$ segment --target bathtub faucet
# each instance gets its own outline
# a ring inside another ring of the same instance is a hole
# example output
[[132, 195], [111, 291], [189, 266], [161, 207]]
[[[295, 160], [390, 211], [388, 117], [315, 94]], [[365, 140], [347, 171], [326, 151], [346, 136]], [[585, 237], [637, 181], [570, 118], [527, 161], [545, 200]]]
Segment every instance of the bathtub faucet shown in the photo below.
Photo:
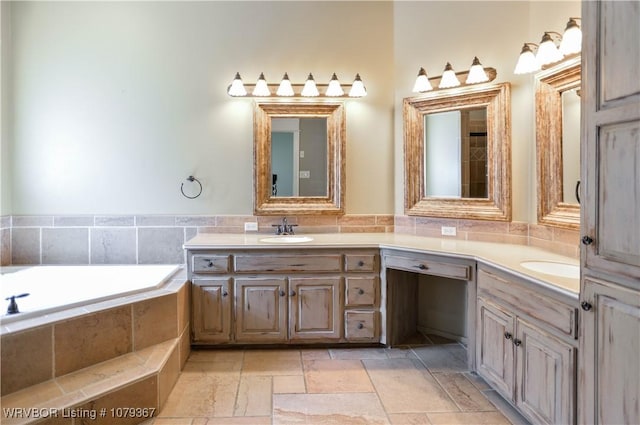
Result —
[[14, 295], [10, 296], [5, 299], [10, 302], [7, 309], [7, 313], [8, 315], [12, 314], [16, 314], [20, 312], [17, 304], [15, 300], [17, 298], [22, 298], [27, 296], [31, 294], [28, 293], [22, 293], [24, 294]]

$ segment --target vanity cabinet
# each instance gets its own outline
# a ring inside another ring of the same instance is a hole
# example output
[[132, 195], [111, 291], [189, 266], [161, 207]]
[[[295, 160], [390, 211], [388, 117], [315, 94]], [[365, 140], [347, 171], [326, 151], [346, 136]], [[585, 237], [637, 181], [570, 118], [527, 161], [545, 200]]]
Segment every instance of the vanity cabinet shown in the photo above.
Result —
[[534, 423], [544, 423], [551, 424], [576, 422], [576, 405], [575, 401], [577, 372], [576, 355], [576, 338], [577, 301], [539, 292], [535, 287], [498, 271], [481, 268], [478, 272], [477, 288], [478, 292], [476, 331], [476, 362], [478, 374], [484, 378], [500, 393]]
[[370, 342], [380, 342], [380, 287], [378, 250], [307, 248], [303, 250], [279, 250], [267, 249], [218, 251], [206, 250], [188, 250], [188, 272], [193, 285], [193, 316], [192, 343], [197, 344], [252, 344]]

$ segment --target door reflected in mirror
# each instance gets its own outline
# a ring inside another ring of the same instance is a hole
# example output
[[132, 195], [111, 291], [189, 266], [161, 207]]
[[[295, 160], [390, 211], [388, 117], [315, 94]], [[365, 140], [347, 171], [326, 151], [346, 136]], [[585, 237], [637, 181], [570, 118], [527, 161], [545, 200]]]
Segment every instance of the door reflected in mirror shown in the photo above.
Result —
[[321, 117], [315, 118], [272, 118], [271, 127], [271, 161], [272, 183], [272, 196], [276, 197], [319, 196], [327, 196], [327, 118]]
[[479, 198], [484, 199], [488, 198], [487, 151], [487, 108], [483, 106], [443, 112], [424, 114], [424, 147], [425, 197], [462, 198]]
[[562, 145], [562, 173], [563, 179], [562, 202], [570, 204], [578, 205], [578, 200], [576, 196], [576, 189], [577, 183], [580, 179], [580, 98], [578, 94], [578, 88], [562, 91], [562, 137], [561, 141]]

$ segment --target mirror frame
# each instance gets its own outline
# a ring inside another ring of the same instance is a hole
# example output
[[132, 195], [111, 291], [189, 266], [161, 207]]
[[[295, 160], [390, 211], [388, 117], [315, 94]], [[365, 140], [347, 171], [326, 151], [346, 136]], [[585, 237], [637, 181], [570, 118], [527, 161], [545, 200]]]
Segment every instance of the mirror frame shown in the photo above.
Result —
[[539, 224], [554, 226], [570, 229], [580, 229], [580, 205], [563, 202], [562, 107], [562, 92], [581, 86], [581, 57], [578, 55], [548, 69], [538, 72], [535, 77], [536, 129], [537, 177], [537, 218]]
[[[291, 102], [285, 103], [277, 102], [256, 102], [254, 110], [254, 215], [344, 215], [345, 201], [345, 162], [346, 140], [345, 112], [343, 103], [319, 102], [315, 103], [303, 102]], [[275, 197], [271, 196], [271, 118], [294, 118], [296, 117], [309, 118], [327, 118], [327, 196], [319, 196]]]
[[[417, 96], [404, 99], [403, 111], [404, 121], [405, 210], [405, 214], [412, 216], [420, 216], [505, 221], [511, 221], [511, 126], [510, 83], [500, 83], [491, 85], [472, 86], [429, 92]], [[424, 115], [431, 113], [442, 112], [477, 106], [487, 106], [487, 128], [488, 194], [488, 198], [459, 198], [425, 197], [424, 132]]]

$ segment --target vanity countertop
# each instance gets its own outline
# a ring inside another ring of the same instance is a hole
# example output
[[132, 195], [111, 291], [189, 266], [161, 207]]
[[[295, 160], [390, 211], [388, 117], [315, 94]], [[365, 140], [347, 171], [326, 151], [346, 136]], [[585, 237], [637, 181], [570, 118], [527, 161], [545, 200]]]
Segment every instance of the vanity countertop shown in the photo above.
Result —
[[265, 242], [260, 240], [274, 236], [265, 234], [219, 234], [201, 233], [184, 244], [184, 248], [191, 250], [214, 249], [294, 249], [302, 251], [309, 248], [368, 248], [397, 249], [407, 251], [450, 256], [471, 259], [503, 270], [551, 289], [576, 298], [581, 284], [579, 278], [568, 278], [529, 270], [520, 264], [524, 261], [545, 261], [579, 265], [579, 259], [559, 255], [536, 247], [522, 245], [427, 237], [390, 233], [345, 233], [305, 234], [297, 235], [311, 237], [312, 241], [292, 243]]

